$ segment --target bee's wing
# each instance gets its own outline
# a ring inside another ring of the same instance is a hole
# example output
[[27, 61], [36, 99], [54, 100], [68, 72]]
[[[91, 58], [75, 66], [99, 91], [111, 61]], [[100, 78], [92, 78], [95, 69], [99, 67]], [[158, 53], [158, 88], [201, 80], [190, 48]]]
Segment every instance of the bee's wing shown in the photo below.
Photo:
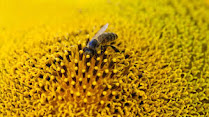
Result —
[[94, 35], [92, 39], [97, 39], [97, 37], [103, 33], [104, 31], [105, 33], [105, 31], [108, 27], [108, 23], [106, 24]]

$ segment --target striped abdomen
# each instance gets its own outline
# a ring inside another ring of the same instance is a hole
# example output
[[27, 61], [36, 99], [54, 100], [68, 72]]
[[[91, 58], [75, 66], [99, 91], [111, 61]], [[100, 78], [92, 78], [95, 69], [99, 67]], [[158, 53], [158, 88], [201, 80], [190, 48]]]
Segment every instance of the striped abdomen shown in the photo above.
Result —
[[117, 34], [109, 32], [106, 32], [98, 36], [98, 39], [97, 39], [99, 43], [104, 44], [108, 42], [114, 41], [114, 40], [118, 38]]

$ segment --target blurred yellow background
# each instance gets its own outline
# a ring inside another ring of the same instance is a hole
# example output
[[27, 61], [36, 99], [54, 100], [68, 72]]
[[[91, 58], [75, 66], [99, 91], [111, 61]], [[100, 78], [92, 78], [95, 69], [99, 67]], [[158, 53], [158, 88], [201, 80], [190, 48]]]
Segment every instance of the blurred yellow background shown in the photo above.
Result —
[[88, 1], [90, 2], [82, 1], [78, 1], [60, 0], [62, 1], [56, 0], [36, 0], [32, 1], [24, 0], [18, 1], [20, 0], [1, 0], [0, 3], [0, 26], [1, 28], [5, 27], [12, 28], [19, 28], [23, 29], [23, 27], [31, 27], [31, 26], [39, 24], [52, 23], [56, 22], [57, 23], [64, 23], [65, 21], [69, 21], [73, 19], [72, 17], [74, 13], [79, 12], [80, 12], [87, 9], [86, 6], [92, 7], [90, 6], [92, 5], [85, 5], [90, 3], [93, 5], [94, 2]]
[[103, 17], [111, 14], [112, 12], [107, 13], [108, 11], [112, 11], [114, 8], [107, 5], [117, 4], [117, 0], [113, 3], [109, 0], [102, 0], [98, 1], [90, 0], [87, 1], [83, 0], [75, 0], [77, 1], [69, 0], [34, 0], [30, 1], [26, 0], [0, 0], [0, 50], [4, 46], [6, 46], [4, 51], [10, 47], [12, 43], [17, 45], [19, 41], [23, 41], [22, 35], [23, 36], [27, 34], [25, 32], [35, 31], [39, 31], [43, 33], [44, 31], [39, 30], [39, 28], [43, 30], [43, 26], [50, 27], [50, 32], [54, 31], [55, 32], [59, 32], [59, 28], [63, 26], [67, 26], [72, 29], [76, 30], [76, 27], [84, 25], [81, 23], [85, 22], [87, 26], [88, 23], [94, 21], [94, 19], [103, 20], [107, 17]]

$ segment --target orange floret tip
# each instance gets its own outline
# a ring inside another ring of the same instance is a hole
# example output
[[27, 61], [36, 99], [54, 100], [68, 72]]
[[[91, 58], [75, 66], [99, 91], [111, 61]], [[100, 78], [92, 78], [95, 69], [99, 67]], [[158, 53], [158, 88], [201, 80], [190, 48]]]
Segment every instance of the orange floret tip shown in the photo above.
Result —
[[89, 62], [88, 61], [87, 66], [90, 66], [92, 64]]
[[57, 67], [57, 71], [60, 71], [62, 69], [59, 67]]
[[109, 60], [105, 59], [102, 61], [106, 63], [106, 62]]
[[82, 54], [83, 54], [83, 50], [79, 50], [79, 53]]
[[96, 85], [97, 83], [95, 80], [92, 84], [92, 85]]
[[82, 73], [85, 73], [87, 71], [84, 69], [82, 69]]
[[77, 69], [78, 71], [78, 67], [74, 67], [75, 72]]
[[103, 105], [105, 103], [102, 99], [102, 101], [100, 101], [100, 104]]
[[63, 99], [62, 96], [58, 96], [58, 100], [62, 101], [61, 100]]
[[75, 83], [77, 82], [73, 81], [72, 80], [71, 85], [75, 85]]
[[113, 87], [110, 85], [108, 85], [108, 88], [111, 89]]
[[105, 95], [108, 93], [105, 91], [103, 91], [102, 94]]
[[117, 62], [115, 61], [118, 59], [114, 58], [112, 60], [113, 62]]
[[64, 82], [68, 82], [69, 80], [70, 79], [66, 78], [65, 77]]
[[78, 60], [76, 59], [73, 61], [76, 63], [78, 63]]
[[114, 68], [113, 73], [117, 73], [118, 71], [119, 70], [115, 69]]
[[65, 70], [63, 69], [61, 69], [61, 73], [65, 73]]
[[83, 89], [86, 89], [88, 87], [85, 85], [83, 85]]
[[86, 58], [90, 58], [90, 55], [86, 55]]
[[100, 77], [101, 75], [101, 73], [97, 73], [97, 76]]
[[100, 61], [100, 57], [97, 57], [96, 60], [99, 61]]
[[65, 64], [62, 62], [59, 64], [63, 67]]
[[78, 43], [78, 45], [81, 44], [81, 41], [78, 41], [77, 45]]
[[86, 96], [87, 94], [87, 96], [91, 96], [91, 92], [87, 92]]
[[108, 53], [108, 51], [105, 51], [104, 54], [107, 55]]
[[88, 100], [85, 98], [83, 100], [84, 103], [87, 103]]
[[101, 52], [102, 51], [97, 51], [98, 56]]
[[116, 95], [117, 94], [114, 90], [112, 93], [112, 95]]
[[79, 97], [81, 95], [80, 92], [76, 92], [76, 96]]
[[105, 69], [105, 73], [109, 73], [109, 69]]

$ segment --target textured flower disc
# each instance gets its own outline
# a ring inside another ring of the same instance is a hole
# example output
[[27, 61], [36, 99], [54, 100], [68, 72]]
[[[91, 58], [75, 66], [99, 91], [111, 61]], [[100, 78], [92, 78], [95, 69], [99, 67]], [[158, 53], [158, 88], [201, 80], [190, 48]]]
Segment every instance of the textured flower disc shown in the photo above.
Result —
[[[2, 14], [5, 10], [0, 3], [0, 20], [9, 15], [8, 22], [12, 19], [16, 24], [21, 18], [20, 31], [13, 30], [8, 27], [0, 27], [0, 116], [6, 117], [21, 116], [36, 116], [40, 117], [44, 116], [97, 117], [112, 117], [160, 116], [164, 117], [181, 116], [209, 116], [209, 51], [208, 47], [209, 43], [209, 7], [208, 0], [131, 0], [100, 0], [92, 2], [95, 6], [91, 5], [91, 2], [82, 0], [74, 3], [64, 2], [48, 4], [44, 2], [38, 1], [43, 6], [39, 9], [38, 5], [31, 5], [23, 2], [20, 6], [24, 6], [21, 11], [27, 11], [24, 16], [16, 14], [16, 18], [8, 13]], [[118, 35], [118, 39], [114, 42], [110, 43], [121, 51], [116, 53], [110, 46], [102, 55], [99, 50], [96, 55], [92, 57], [84, 55], [83, 49], [87, 43], [101, 27], [108, 22], [109, 26], [106, 32], [113, 32]], [[24, 24], [33, 25], [28, 29]], [[39, 21], [45, 25], [37, 25]], [[25, 22], [31, 18], [31, 23]], [[41, 20], [33, 20], [33, 18], [39, 18]], [[11, 5], [11, 7], [15, 9], [15, 5]], [[31, 7], [35, 9], [32, 13]]]

